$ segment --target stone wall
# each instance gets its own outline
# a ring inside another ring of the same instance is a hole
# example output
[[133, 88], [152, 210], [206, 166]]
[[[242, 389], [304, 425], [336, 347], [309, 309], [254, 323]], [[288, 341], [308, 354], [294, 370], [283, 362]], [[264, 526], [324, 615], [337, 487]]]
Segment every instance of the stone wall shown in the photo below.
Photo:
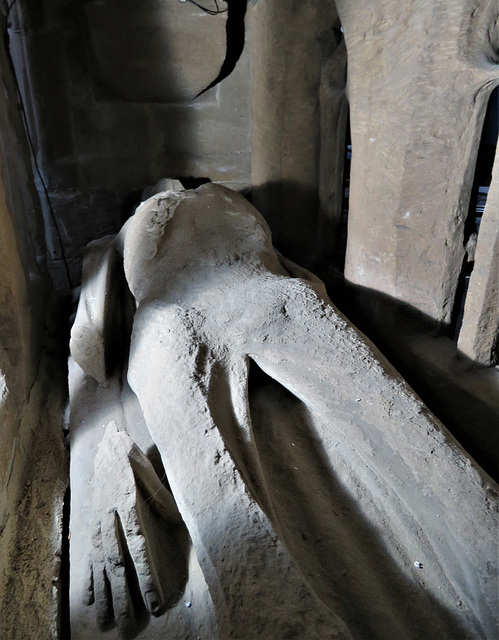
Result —
[[319, 268], [323, 273], [329, 268], [338, 267], [338, 254], [341, 235], [340, 223], [343, 194], [343, 175], [348, 107], [345, 93], [346, 71], [346, 50], [334, 2], [284, 3], [272, 0], [252, 4], [249, 16], [253, 68], [252, 83], [252, 159], [251, 167], [252, 201], [267, 219], [273, 231], [274, 242], [278, 248], [298, 262], [310, 268]]
[[60, 561], [62, 502], [67, 481], [66, 458], [62, 441], [62, 402], [64, 395], [64, 362], [43, 355], [44, 324], [49, 288], [45, 263], [45, 248], [41, 223], [40, 206], [32, 178], [27, 145], [10, 68], [4, 49], [0, 47], [0, 140], [2, 152], [0, 162], [0, 488], [0, 636], [6, 638], [53, 637], [56, 631]]
[[245, 52], [232, 75], [222, 84], [194, 100], [194, 96], [216, 77], [225, 55], [225, 14], [209, 15], [192, 4], [174, 0], [137, 2], [61, 0], [55, 2], [28, 0], [16, 3], [11, 12], [11, 51], [20, 82], [39, 165], [55, 215], [45, 214], [49, 249], [49, 264], [59, 290], [69, 290], [63, 260], [68, 260], [73, 285], [79, 283], [83, 249], [89, 241], [118, 229], [136, 204], [145, 185], [155, 183], [164, 176], [205, 178], [232, 181], [244, 187], [250, 181], [249, 54]]

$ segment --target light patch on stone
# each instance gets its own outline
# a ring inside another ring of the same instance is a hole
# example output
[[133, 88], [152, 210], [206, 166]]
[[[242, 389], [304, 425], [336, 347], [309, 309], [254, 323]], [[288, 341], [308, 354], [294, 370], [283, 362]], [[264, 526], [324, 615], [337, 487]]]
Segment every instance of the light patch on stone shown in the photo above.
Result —
[[5, 376], [1, 371], [0, 374], [0, 408], [2, 407], [6, 400], [8, 395], [8, 391], [7, 384]]

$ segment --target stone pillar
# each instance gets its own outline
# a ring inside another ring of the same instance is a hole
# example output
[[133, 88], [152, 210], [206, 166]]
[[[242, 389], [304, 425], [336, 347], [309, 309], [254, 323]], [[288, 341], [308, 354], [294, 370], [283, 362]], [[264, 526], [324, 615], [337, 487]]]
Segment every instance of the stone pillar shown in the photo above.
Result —
[[488, 97], [497, 81], [497, 57], [494, 31], [495, 3], [489, 0], [475, 2], [458, 0], [417, 0], [411, 3], [402, 3], [392, 0], [351, 2], [338, 0], [337, 6], [344, 30], [348, 54], [348, 94], [351, 115], [352, 155], [348, 241], [345, 271], [346, 280], [358, 287], [382, 293], [440, 323], [449, 323], [464, 253], [463, 234], [481, 129]]
[[458, 341], [458, 348], [468, 357], [486, 366], [497, 364], [497, 357], [499, 326], [499, 159], [499, 147], [496, 156], [492, 179], [479, 231], [475, 256], [475, 264], [470, 279], [465, 305], [463, 320]]
[[[252, 201], [270, 224], [276, 246], [292, 258], [307, 266], [313, 266], [316, 250], [318, 226], [325, 230], [329, 238], [341, 211], [341, 191], [342, 165], [346, 117], [345, 100], [343, 91], [346, 56], [343, 47], [336, 53], [341, 36], [338, 19], [333, 2], [307, 2], [268, 0], [254, 4], [249, 11], [253, 67], [252, 90]], [[324, 252], [325, 241], [318, 248]]]

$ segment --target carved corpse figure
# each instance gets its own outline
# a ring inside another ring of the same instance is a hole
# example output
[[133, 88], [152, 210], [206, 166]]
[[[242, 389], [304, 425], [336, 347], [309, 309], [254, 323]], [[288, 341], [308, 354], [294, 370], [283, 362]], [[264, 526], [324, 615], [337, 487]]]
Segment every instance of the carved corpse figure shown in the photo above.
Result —
[[[102, 630], [117, 624], [117, 634], [147, 638], [212, 637], [237, 640], [263, 638], [439, 638], [492, 637], [495, 632], [497, 495], [492, 482], [472, 461], [376, 349], [333, 307], [319, 279], [275, 253], [266, 222], [241, 195], [212, 183], [193, 191], [167, 190], [143, 202], [116, 238], [99, 241], [90, 248], [79, 309], [72, 335], [72, 400], [72, 612], [75, 637], [95, 637], [95, 619]], [[121, 326], [127, 307], [132, 317], [129, 353]], [[127, 285], [136, 304], [125, 304]], [[159, 483], [163, 465], [168, 485]], [[119, 284], [123, 267], [126, 287]], [[93, 529], [81, 525], [90, 518]]]

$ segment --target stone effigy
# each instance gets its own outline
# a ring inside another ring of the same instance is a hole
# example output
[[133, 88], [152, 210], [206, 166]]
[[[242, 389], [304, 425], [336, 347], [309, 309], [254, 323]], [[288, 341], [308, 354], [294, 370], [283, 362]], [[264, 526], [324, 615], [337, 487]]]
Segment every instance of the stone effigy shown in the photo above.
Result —
[[320, 280], [275, 252], [266, 222], [241, 195], [212, 183], [190, 191], [171, 181], [167, 189], [143, 202], [117, 236], [90, 243], [84, 268], [82, 294], [71, 338], [71, 609], [73, 638], [105, 637], [258, 639], [297, 638], [495, 638], [497, 627], [497, 486], [473, 462], [371, 343], [333, 307]]

